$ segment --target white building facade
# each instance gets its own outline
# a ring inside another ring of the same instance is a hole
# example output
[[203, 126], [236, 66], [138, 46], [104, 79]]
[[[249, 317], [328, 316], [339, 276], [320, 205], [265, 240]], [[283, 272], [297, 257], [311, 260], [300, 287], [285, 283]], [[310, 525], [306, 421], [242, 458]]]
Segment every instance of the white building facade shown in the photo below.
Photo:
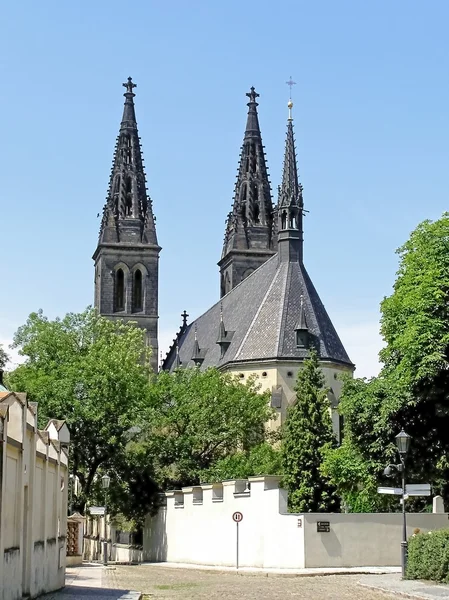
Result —
[[66, 425], [60, 421], [50, 421], [45, 430], [41, 432], [37, 426], [37, 404], [27, 401], [26, 394], [0, 391], [0, 600], [21, 600], [24, 595], [31, 598], [62, 588], [65, 583], [69, 433]]

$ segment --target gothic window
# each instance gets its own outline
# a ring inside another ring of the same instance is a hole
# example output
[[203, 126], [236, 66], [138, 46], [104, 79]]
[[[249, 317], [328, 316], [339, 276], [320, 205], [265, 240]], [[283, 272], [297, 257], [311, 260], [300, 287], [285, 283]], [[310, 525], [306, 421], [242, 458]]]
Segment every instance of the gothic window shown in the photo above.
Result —
[[123, 311], [125, 307], [125, 282], [124, 273], [122, 269], [118, 269], [115, 276], [115, 292], [114, 297], [115, 311]]
[[281, 217], [281, 229], [286, 229], [286, 217], [287, 219], [286, 211], [283, 211]]
[[126, 216], [132, 216], [132, 182], [131, 177], [127, 177], [126, 182], [125, 194], [126, 202]]
[[119, 174], [116, 178], [115, 182], [114, 191], [114, 195], [118, 194], [120, 191], [120, 186], [121, 178]]
[[225, 290], [225, 294], [227, 294], [231, 289], [231, 284], [229, 274], [230, 273], [226, 272], [225, 279], [225, 284], [224, 286]]
[[260, 211], [259, 206], [257, 203], [254, 207], [254, 221], [257, 225], [260, 221]]
[[142, 272], [138, 269], [134, 272], [133, 283], [133, 311], [135, 312], [142, 311], [143, 307], [143, 285]]
[[289, 224], [289, 228], [292, 229], [296, 229], [296, 217], [294, 213], [295, 212], [290, 212]]

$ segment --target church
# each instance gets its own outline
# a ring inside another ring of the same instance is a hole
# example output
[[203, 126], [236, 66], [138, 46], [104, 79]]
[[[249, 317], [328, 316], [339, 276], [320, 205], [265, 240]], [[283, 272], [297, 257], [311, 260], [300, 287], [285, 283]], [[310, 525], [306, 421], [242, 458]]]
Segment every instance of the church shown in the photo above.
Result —
[[[337, 408], [341, 389], [340, 373], [353, 373], [354, 368], [309, 276], [303, 263], [303, 190], [298, 178], [291, 99], [288, 104], [288, 117], [282, 180], [279, 186], [277, 204], [273, 203], [258, 115], [258, 95], [253, 86], [248, 94], [248, 111], [232, 207], [227, 219], [222, 254], [218, 262], [220, 281], [220, 300], [189, 324], [184, 310], [182, 324], [161, 366], [165, 370], [194, 367], [204, 370], [211, 367], [234, 373], [243, 381], [253, 374], [257, 376], [263, 390], [270, 390], [272, 406], [277, 414], [272, 426], [277, 427], [285, 421], [287, 407], [294, 397], [294, 388], [298, 370], [312, 348], [317, 351], [328, 388], [335, 432], [340, 436], [340, 426]], [[101, 314], [109, 318], [134, 321], [146, 331], [147, 341], [152, 348], [152, 367], [157, 370], [158, 344], [158, 259], [161, 248], [158, 244], [151, 199], [148, 194], [134, 106], [134, 83], [128, 78], [122, 119], [115, 149], [108, 191], [101, 224], [98, 245], [93, 257], [95, 264], [95, 306]]]

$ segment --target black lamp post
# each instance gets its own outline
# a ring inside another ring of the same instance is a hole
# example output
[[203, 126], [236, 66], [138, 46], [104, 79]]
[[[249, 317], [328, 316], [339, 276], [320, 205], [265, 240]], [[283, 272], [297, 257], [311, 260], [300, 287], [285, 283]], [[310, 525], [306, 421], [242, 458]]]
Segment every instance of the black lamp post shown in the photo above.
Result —
[[400, 433], [395, 438], [396, 444], [401, 462], [400, 469], [402, 476], [402, 503], [403, 525], [403, 533], [401, 545], [401, 559], [402, 577], [405, 577], [407, 558], [407, 537], [406, 522], [405, 499], [406, 490], [405, 483], [405, 459], [410, 447], [411, 437], [402, 429]]
[[105, 566], [108, 564], [107, 551], [107, 493], [110, 483], [110, 477], [105, 474], [102, 478], [102, 487], [104, 491], [105, 495], [104, 508], [104, 530], [103, 551], [103, 562]]

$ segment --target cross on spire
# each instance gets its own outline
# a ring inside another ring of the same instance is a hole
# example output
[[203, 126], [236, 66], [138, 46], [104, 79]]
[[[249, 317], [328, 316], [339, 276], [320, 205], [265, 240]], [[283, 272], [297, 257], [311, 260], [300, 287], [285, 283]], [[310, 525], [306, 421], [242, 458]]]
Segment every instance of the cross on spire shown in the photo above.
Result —
[[296, 82], [293, 81], [291, 75], [290, 78], [286, 83], [289, 86], [290, 90], [290, 99], [292, 94], [292, 89], [293, 85], [296, 85]]
[[127, 82], [122, 84], [127, 90], [127, 93], [133, 93], [133, 88], [137, 87], [137, 85], [136, 84], [132, 82], [132, 78], [130, 77], [129, 76]]
[[185, 309], [181, 315], [181, 316], [183, 320], [183, 327], [186, 327], [187, 325], [187, 317], [189, 316], [186, 311]]
[[256, 102], [256, 98], [260, 96], [255, 90], [254, 86], [252, 86], [249, 93], [245, 93], [248, 98], [249, 96], [250, 102]]

